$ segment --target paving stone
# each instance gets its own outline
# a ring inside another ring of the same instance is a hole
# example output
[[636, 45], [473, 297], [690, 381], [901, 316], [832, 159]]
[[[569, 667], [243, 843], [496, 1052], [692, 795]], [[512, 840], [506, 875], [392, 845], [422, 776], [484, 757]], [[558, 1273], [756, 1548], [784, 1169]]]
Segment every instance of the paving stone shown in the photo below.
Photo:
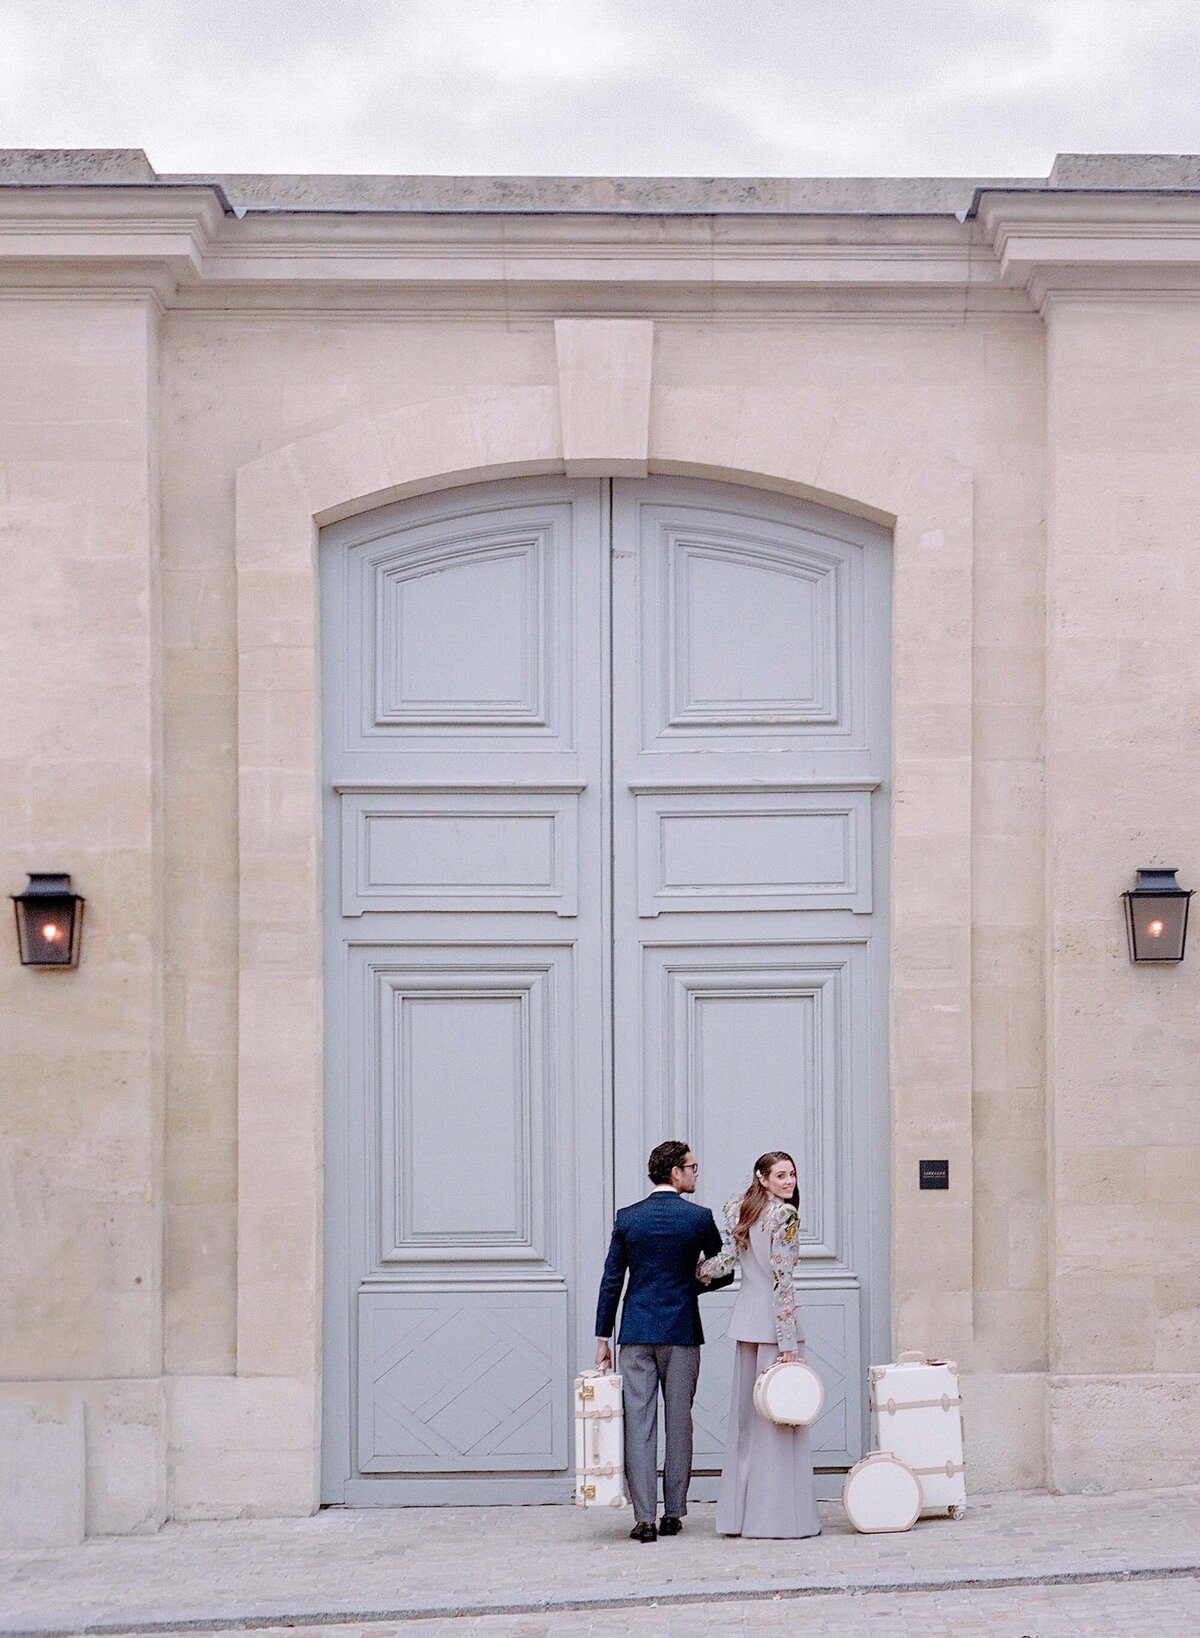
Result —
[[[209, 1632], [238, 1625], [260, 1631], [289, 1620], [292, 1634], [334, 1623], [339, 1638], [361, 1629], [379, 1638], [391, 1618], [429, 1616], [402, 1622], [405, 1631], [432, 1630], [509, 1634], [775, 1631], [770, 1621], [788, 1621], [788, 1630], [871, 1631], [844, 1623], [877, 1607], [886, 1638], [888, 1608], [904, 1614], [896, 1634], [985, 1631], [996, 1610], [1035, 1611], [1000, 1629], [1010, 1634], [1066, 1632], [1062, 1609], [1114, 1610], [1105, 1633], [1157, 1630], [1136, 1620], [1189, 1609], [1196, 1592], [1192, 1576], [1123, 1583], [1112, 1578], [1140, 1571], [1200, 1571], [1200, 1487], [1173, 1492], [1060, 1498], [1037, 1493], [974, 1498], [963, 1521], [930, 1518], [905, 1535], [863, 1537], [851, 1532], [838, 1506], [823, 1505], [824, 1535], [805, 1542], [731, 1540], [715, 1537], [712, 1505], [694, 1506], [682, 1537], [645, 1547], [627, 1541], [628, 1515], [589, 1514], [565, 1507], [327, 1510], [311, 1518], [169, 1525], [156, 1536], [92, 1538], [76, 1548], [0, 1552], [0, 1633], [138, 1629], [153, 1623], [161, 1634], [198, 1621]], [[1105, 1577], [1100, 1585], [1051, 1586], [1053, 1578]], [[1200, 1620], [1188, 1619], [1174, 1634], [1200, 1632]], [[1037, 1583], [989, 1588], [986, 1580]], [[1126, 1607], [1142, 1615], [1116, 1625]]]
[[[632, 1612], [565, 1613], [542, 1617], [497, 1617], [427, 1620], [412, 1622], [259, 1629], [255, 1638], [425, 1638], [438, 1633], [450, 1638], [677, 1638], [860, 1638], [972, 1638], [972, 1634], [1008, 1638], [1182, 1638], [1200, 1631], [1200, 1578], [1035, 1588], [855, 1596], [845, 1594], [808, 1599], [701, 1606], [652, 1607]], [[244, 1638], [244, 1631], [227, 1630], [213, 1638]], [[191, 1638], [195, 1635], [174, 1634], [167, 1638]]]

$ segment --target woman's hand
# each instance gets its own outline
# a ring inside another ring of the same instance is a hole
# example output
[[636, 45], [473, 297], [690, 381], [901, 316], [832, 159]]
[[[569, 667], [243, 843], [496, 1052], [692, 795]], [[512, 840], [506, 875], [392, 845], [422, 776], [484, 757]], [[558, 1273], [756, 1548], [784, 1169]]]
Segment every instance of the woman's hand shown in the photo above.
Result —
[[800, 1356], [798, 1350], [792, 1350], [780, 1351], [778, 1363], [795, 1363], [800, 1361]]

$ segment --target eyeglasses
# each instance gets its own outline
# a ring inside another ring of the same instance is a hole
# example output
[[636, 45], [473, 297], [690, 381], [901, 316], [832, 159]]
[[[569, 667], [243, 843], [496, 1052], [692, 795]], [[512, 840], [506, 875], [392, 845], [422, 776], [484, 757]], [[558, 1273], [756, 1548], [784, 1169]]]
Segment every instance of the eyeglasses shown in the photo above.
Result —
[[684, 1170], [691, 1170], [698, 1173], [698, 1163], [694, 1162], [682, 1163], [679, 1169]]

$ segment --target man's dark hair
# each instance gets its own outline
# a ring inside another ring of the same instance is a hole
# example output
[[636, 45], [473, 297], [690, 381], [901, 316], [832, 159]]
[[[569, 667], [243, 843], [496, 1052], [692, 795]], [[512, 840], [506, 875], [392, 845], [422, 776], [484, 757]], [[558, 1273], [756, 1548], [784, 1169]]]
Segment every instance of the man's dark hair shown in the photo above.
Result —
[[673, 1169], [683, 1165], [690, 1148], [688, 1143], [676, 1140], [668, 1140], [656, 1146], [649, 1155], [648, 1168], [650, 1181], [655, 1185], [670, 1183]]

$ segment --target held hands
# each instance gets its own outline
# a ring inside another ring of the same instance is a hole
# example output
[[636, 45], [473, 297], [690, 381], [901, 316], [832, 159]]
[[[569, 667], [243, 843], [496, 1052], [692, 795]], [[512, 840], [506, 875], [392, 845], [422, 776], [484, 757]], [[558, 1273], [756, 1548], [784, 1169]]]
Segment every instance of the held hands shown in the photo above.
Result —
[[612, 1357], [610, 1345], [607, 1339], [597, 1339], [595, 1362], [597, 1369], [609, 1372], [612, 1368]]

